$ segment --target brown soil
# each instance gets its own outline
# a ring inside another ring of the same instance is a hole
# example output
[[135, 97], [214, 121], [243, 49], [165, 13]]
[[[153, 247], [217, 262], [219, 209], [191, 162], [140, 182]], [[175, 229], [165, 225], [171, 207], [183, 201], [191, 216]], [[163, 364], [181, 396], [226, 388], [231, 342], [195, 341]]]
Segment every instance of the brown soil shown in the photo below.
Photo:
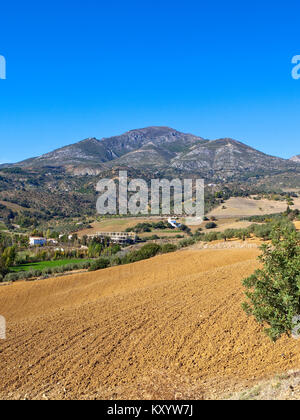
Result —
[[[209, 213], [208, 217], [213, 216], [220, 218], [224, 218], [241, 217], [261, 215], [270, 214], [280, 213], [285, 211], [287, 207], [286, 201], [275, 201], [264, 199], [259, 200], [255, 200], [252, 198], [236, 197], [232, 197], [223, 204]], [[294, 209], [300, 209], [300, 198], [295, 198], [294, 203], [296, 205], [291, 207]]]
[[265, 337], [253, 319], [246, 317], [241, 308], [243, 297], [242, 279], [251, 274], [258, 265], [256, 258], [259, 251], [255, 249], [228, 249], [224, 250], [189, 250], [161, 256], [134, 264], [90, 273], [29, 283], [24, 282], [0, 288], [0, 313], [7, 318], [7, 341], [0, 341], [0, 398], [88, 399], [179, 398], [223, 398], [226, 392], [235, 392], [289, 370], [300, 368], [299, 341], [285, 338], [274, 345]]

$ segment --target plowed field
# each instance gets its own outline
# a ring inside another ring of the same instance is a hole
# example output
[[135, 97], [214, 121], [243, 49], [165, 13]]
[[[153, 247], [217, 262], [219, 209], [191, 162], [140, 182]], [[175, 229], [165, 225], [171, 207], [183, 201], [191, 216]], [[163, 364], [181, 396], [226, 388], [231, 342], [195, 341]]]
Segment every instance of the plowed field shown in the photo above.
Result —
[[252, 386], [258, 381], [300, 366], [299, 341], [292, 339], [282, 339], [274, 345], [263, 335], [255, 322], [245, 316], [241, 308], [243, 297], [242, 279], [251, 274], [258, 265], [256, 258], [259, 251], [255, 249], [229, 249], [225, 250], [189, 250], [161, 256], [127, 266], [111, 268], [94, 273], [82, 274], [30, 283], [17, 283], [11, 286], [0, 287], [0, 314], [7, 318], [7, 340], [0, 342], [0, 398], [43, 399], [78, 399], [187, 398], [218, 398], [242, 388]]

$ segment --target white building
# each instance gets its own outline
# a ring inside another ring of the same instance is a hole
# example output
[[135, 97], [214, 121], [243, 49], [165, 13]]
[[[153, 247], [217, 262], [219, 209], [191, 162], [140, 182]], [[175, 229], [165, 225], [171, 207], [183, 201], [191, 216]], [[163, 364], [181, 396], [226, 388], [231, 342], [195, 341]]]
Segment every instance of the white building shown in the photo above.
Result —
[[29, 238], [30, 246], [43, 246], [47, 244], [47, 240], [45, 238], [37, 237], [31, 237]]
[[47, 242], [49, 243], [47, 244], [57, 245], [58, 243], [58, 241], [54, 239], [50, 238], [50, 240], [49, 238]]

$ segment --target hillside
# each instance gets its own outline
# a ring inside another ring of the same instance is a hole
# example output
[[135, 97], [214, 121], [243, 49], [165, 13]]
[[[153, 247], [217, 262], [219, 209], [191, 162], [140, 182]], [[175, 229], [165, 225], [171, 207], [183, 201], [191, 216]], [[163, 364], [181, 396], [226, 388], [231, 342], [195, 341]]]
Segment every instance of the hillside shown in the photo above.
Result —
[[[95, 138], [89, 138], [78, 143], [70, 145], [46, 154], [40, 157], [34, 158], [18, 163], [20, 167], [32, 167], [59, 166], [63, 167], [72, 166], [85, 166], [93, 168], [96, 166], [99, 170], [105, 167], [105, 163], [114, 161], [116, 165], [123, 162], [122, 157], [129, 156], [133, 153], [139, 153], [146, 149], [156, 151], [160, 158], [170, 160], [183, 150], [187, 149], [193, 145], [205, 140], [195, 136], [181, 133], [175, 130], [165, 127], [148, 127], [148, 128], [137, 130], [133, 130], [122, 135], [98, 140]], [[130, 162], [129, 166], [136, 167]], [[136, 159], [132, 157], [132, 162]]]
[[241, 308], [243, 297], [242, 279], [252, 273], [257, 264], [258, 249], [229, 249], [225, 250], [183, 251], [158, 257], [131, 265], [111, 268], [94, 273], [82, 274], [30, 283], [21, 283], [0, 287], [0, 301], [1, 313], [7, 318], [8, 328], [7, 341], [0, 341], [0, 367], [1, 371], [0, 398], [56, 398], [60, 399], [83, 398], [125, 399], [138, 398], [217, 398], [238, 390], [252, 386], [258, 381], [286, 371], [299, 365], [298, 341], [284, 338], [274, 346], [261, 332], [254, 320], [246, 317]]
[[[207, 185], [212, 185], [206, 188], [206, 203], [208, 211], [222, 202], [215, 199], [215, 191], [225, 190], [224, 197], [228, 198], [233, 194], [237, 195], [254, 194], [264, 191], [283, 191], [290, 188], [297, 190], [300, 184], [300, 165], [296, 162], [267, 155], [238, 141], [226, 138], [217, 140], [208, 140], [189, 134], [185, 134], [167, 127], [149, 127], [143, 129], [133, 130], [122, 135], [100, 140], [90, 138], [35, 158], [14, 164], [0, 166], [0, 201], [7, 202], [8, 206], [0, 207], [0, 218], [8, 221], [15, 219], [14, 223], [24, 225], [17, 219], [17, 212], [26, 218], [26, 225], [31, 226], [54, 217], [66, 218], [95, 215], [96, 192], [95, 187], [100, 178], [115, 178], [120, 169], [127, 170], [129, 179], [140, 178], [149, 181], [154, 178], [204, 178]], [[19, 206], [20, 211], [11, 213], [12, 204]]]
[[251, 174], [258, 175], [282, 172], [300, 171], [300, 167], [292, 161], [267, 155], [235, 140], [227, 138], [210, 141], [190, 134], [182, 133], [167, 127], [150, 127], [142, 129], [133, 130], [122, 135], [100, 140], [90, 138], [54, 151], [19, 163], [14, 166], [33, 169], [49, 167], [62, 168], [76, 175], [97, 175], [107, 170], [119, 167], [127, 167], [146, 170], [153, 172], [153, 170], [172, 175], [179, 174], [192, 174], [219, 181]]
[[290, 160], [297, 163], [300, 163], [300, 155], [299, 155], [292, 157]]

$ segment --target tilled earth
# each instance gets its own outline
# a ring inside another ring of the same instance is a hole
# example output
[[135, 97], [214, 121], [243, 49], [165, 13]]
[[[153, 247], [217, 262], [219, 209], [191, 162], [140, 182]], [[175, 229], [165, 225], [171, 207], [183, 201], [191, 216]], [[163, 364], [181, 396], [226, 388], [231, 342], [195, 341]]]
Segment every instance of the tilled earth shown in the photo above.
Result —
[[285, 337], [275, 344], [270, 342], [253, 319], [247, 318], [241, 308], [243, 297], [242, 279], [252, 273], [257, 266], [258, 249], [229, 249], [225, 250], [189, 250], [161, 256], [134, 264], [111, 268], [93, 273], [81, 274], [29, 283], [21, 283], [0, 287], [0, 314], [7, 318], [7, 339], [0, 342], [0, 399], [182, 399], [198, 399], [223, 398], [227, 394], [252, 387], [258, 382], [300, 367], [299, 341]]

